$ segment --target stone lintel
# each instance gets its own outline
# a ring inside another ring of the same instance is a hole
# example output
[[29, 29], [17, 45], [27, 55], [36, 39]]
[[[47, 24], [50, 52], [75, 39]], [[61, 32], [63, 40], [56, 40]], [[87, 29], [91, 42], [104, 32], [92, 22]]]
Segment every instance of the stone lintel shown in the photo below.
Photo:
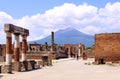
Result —
[[22, 35], [27, 35], [28, 37], [29, 33], [29, 30], [24, 28], [19, 27], [12, 24], [5, 24], [4, 27], [4, 31], [7, 32], [18, 33]]

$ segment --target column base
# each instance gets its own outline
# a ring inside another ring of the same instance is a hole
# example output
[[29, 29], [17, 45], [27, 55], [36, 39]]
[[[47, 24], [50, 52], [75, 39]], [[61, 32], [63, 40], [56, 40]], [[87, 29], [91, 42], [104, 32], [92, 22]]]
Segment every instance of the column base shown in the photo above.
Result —
[[24, 70], [27, 71], [28, 69], [28, 61], [25, 61], [21, 62], [21, 70], [24, 71]]
[[12, 72], [12, 65], [3, 65], [5, 66], [1, 66], [1, 73], [7, 73], [11, 74]]
[[14, 62], [13, 61], [12, 66], [13, 71], [21, 71], [21, 63], [19, 62]]

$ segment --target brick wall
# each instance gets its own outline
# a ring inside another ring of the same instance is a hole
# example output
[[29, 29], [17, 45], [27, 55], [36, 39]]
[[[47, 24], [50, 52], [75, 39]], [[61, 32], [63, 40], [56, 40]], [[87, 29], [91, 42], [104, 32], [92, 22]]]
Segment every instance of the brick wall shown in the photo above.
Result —
[[103, 58], [105, 62], [110, 62], [108, 61], [113, 62], [120, 61], [120, 33], [104, 33], [102, 34], [96, 34], [95, 37], [95, 61], [99, 61], [100, 58]]
[[27, 54], [27, 59], [42, 59], [42, 56], [39, 54]]

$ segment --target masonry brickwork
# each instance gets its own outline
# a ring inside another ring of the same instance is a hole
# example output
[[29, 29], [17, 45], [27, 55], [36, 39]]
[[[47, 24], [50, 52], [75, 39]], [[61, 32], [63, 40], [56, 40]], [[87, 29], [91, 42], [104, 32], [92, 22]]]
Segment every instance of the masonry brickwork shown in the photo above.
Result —
[[103, 58], [104, 62], [116, 62], [120, 61], [120, 33], [103, 33], [101, 34], [96, 34], [95, 37], [95, 61], [99, 62], [101, 58], [102, 60]]

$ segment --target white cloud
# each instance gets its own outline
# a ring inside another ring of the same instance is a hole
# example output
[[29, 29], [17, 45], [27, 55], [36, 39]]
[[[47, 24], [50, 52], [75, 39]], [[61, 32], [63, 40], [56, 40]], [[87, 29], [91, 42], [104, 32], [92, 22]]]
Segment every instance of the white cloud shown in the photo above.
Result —
[[99, 13], [100, 23], [105, 25], [107, 29], [108, 27], [108, 30], [111, 29], [120, 29], [120, 8], [119, 10], [120, 6], [120, 2], [117, 2], [112, 4], [110, 3], [106, 4], [105, 8], [103, 8], [99, 9]]
[[97, 27], [93, 26], [88, 26], [86, 27], [85, 27], [81, 30], [80, 31], [87, 34], [99, 33], [101, 29]]
[[85, 33], [89, 34], [93, 34], [97, 33], [104, 32], [120, 31], [120, 2], [118, 2], [111, 4], [112, 3], [107, 3], [105, 7], [101, 8], [100, 9], [95, 6], [90, 5], [86, 4], [87, 3], [81, 5], [77, 5], [70, 3], [66, 3], [60, 6], [57, 6], [52, 9], [48, 10], [43, 14], [38, 14], [40, 13], [30, 16], [23, 16], [23, 17], [19, 19], [15, 19], [11, 16], [8, 14], [4, 12], [0, 12], [0, 26], [3, 26], [1, 27], [0, 28], [0, 35], [1, 39], [0, 43], [3, 42], [5, 42], [5, 36], [1, 35], [5, 32], [3, 32], [4, 23], [12, 23], [19, 26], [26, 28], [30, 30], [30, 35], [28, 38], [28, 40], [31, 40], [40, 39], [52, 33], [50, 32], [52, 31], [56, 31], [62, 28], [62, 29], [65, 28], [70, 27], [74, 27], [80, 30]]

